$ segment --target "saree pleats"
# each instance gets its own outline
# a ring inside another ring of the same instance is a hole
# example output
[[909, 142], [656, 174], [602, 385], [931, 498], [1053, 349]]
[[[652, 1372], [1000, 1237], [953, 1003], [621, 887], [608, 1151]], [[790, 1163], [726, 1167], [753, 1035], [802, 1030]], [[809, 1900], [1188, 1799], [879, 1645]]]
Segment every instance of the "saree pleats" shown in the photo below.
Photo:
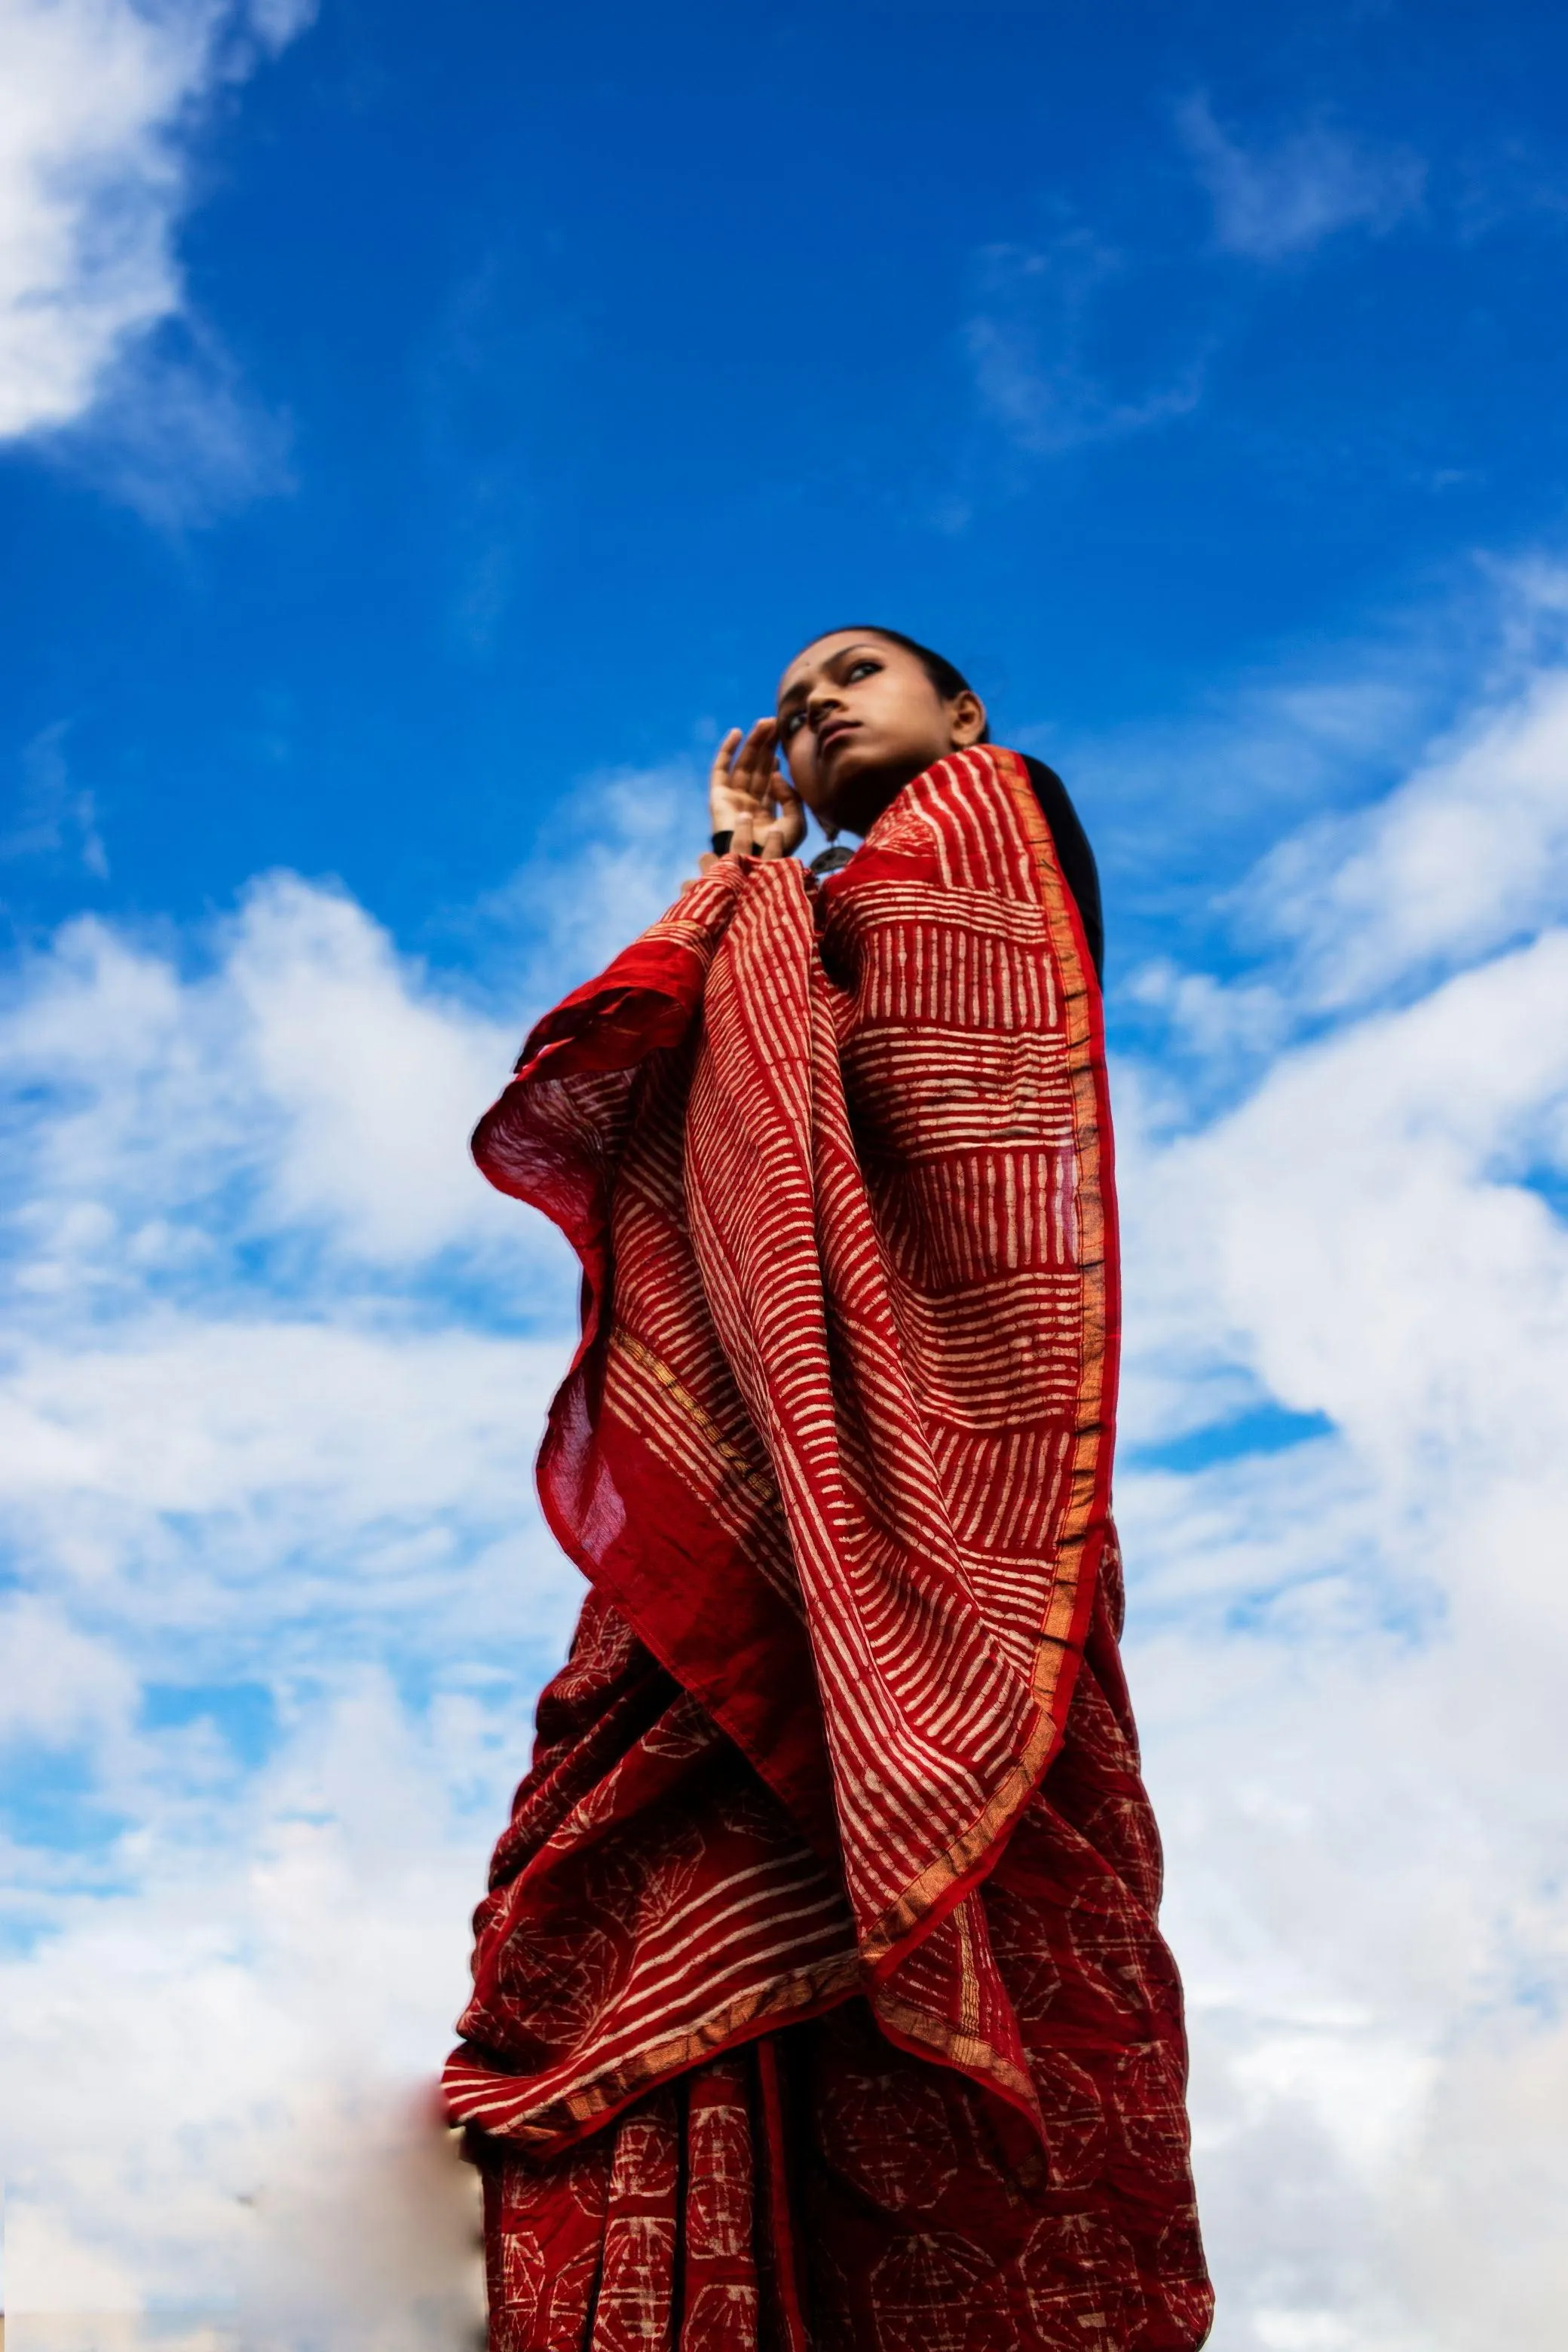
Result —
[[1160, 1857], [1116, 1661], [1112, 1557], [1058, 1758], [983, 1893], [991, 1935], [1040, 2104], [1044, 2137], [1020, 2159], [978, 2085], [895, 2046], [859, 1998], [688, 2071], [563, 2154], [542, 2158], [495, 2138], [478, 2142], [485, 2179], [493, 2352], [1184, 2352], [1203, 2340], [1212, 2313], [1188, 2172], [1181, 1993], [1155, 1921]]

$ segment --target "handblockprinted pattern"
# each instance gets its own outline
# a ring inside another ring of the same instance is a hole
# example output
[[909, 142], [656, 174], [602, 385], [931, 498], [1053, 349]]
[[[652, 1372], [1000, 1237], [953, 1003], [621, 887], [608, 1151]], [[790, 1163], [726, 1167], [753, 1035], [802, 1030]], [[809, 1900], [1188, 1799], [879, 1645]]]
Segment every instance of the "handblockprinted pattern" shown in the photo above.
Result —
[[[1115, 1554], [1109, 1558], [1060, 1751], [983, 1894], [998, 1968], [1015, 2006], [1039, 2101], [1041, 2133], [1033, 2148], [1010, 2147], [993, 2098], [966, 2076], [897, 2048], [859, 1998], [688, 2071], [563, 2153], [544, 2157], [496, 2137], [475, 2140], [485, 2179], [492, 2352], [1184, 2352], [1203, 2342], [1213, 2311], [1189, 2179], [1180, 1987], [1154, 1921], [1160, 1861], [1115, 1653], [1119, 1601]], [[1093, 1838], [1105, 1819], [1138, 1821], [1136, 1885]], [[763, 2069], [780, 2084], [782, 2131], [770, 2139], [762, 2098]]]
[[1117, 1659], [1120, 1567], [1108, 1510], [1117, 1320], [1114, 1218], [1098, 989], [1021, 761], [990, 748], [945, 761], [905, 791], [852, 863], [818, 890], [793, 863], [724, 860], [654, 929], [540, 1025], [475, 1148], [491, 1181], [554, 1217], [584, 1264], [584, 1342], [552, 1412], [539, 1476], [550, 1524], [593, 1585], [569, 1664], [541, 1701], [538, 1746], [477, 1918], [475, 1988], [446, 2089], [484, 2165], [496, 2352], [562, 2347], [1011, 2347], [1069, 2344], [1173, 2352], [1202, 2341], [1208, 2308], [1187, 2169], [1179, 1988], [1153, 1922], [1160, 1864]]

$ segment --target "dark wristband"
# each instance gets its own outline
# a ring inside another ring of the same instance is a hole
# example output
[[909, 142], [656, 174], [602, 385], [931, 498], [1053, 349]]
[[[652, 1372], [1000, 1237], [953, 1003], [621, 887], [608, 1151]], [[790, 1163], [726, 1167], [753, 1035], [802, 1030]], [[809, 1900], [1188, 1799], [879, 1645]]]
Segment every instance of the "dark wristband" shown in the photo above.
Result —
[[715, 831], [711, 836], [711, 845], [714, 855], [721, 856], [727, 854], [733, 837], [732, 830]]

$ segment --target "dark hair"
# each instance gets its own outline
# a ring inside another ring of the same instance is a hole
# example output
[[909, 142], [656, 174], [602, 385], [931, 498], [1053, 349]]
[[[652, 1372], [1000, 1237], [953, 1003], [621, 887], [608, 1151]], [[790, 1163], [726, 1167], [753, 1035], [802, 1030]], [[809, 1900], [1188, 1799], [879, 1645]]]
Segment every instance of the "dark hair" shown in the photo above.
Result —
[[[918, 659], [940, 698], [948, 702], [957, 698], [960, 695], [974, 691], [960, 670], [945, 657], [900, 631], [877, 625], [850, 625], [818, 633], [812, 644], [829, 635], [860, 633], [898, 646]], [[988, 730], [979, 740], [988, 740]]]

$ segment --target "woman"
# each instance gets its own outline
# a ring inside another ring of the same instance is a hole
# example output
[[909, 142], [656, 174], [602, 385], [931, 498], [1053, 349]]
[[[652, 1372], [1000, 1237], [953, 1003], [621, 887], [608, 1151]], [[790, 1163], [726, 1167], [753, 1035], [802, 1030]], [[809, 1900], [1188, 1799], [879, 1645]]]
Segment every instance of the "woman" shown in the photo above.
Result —
[[[956, 670], [897, 633], [860, 627], [816, 639], [784, 672], [774, 718], [725, 740], [712, 774], [713, 850], [668, 916], [540, 1024], [475, 1145], [489, 1180], [555, 1218], [584, 1261], [584, 1333], [539, 1462], [546, 1517], [592, 1584], [569, 1664], [541, 1698], [538, 1746], [477, 1919], [476, 1985], [447, 2086], [484, 2172], [492, 2352], [1026, 2352], [1026, 2347], [1191, 2352], [1212, 2315], [1188, 2176], [1180, 1987], [1155, 1926], [1160, 1860], [1118, 1660], [1121, 1574], [1109, 1506], [1118, 1306], [1093, 863], [1058, 779], [986, 740], [985, 709]], [[807, 810], [864, 845], [820, 877], [795, 860]]]

